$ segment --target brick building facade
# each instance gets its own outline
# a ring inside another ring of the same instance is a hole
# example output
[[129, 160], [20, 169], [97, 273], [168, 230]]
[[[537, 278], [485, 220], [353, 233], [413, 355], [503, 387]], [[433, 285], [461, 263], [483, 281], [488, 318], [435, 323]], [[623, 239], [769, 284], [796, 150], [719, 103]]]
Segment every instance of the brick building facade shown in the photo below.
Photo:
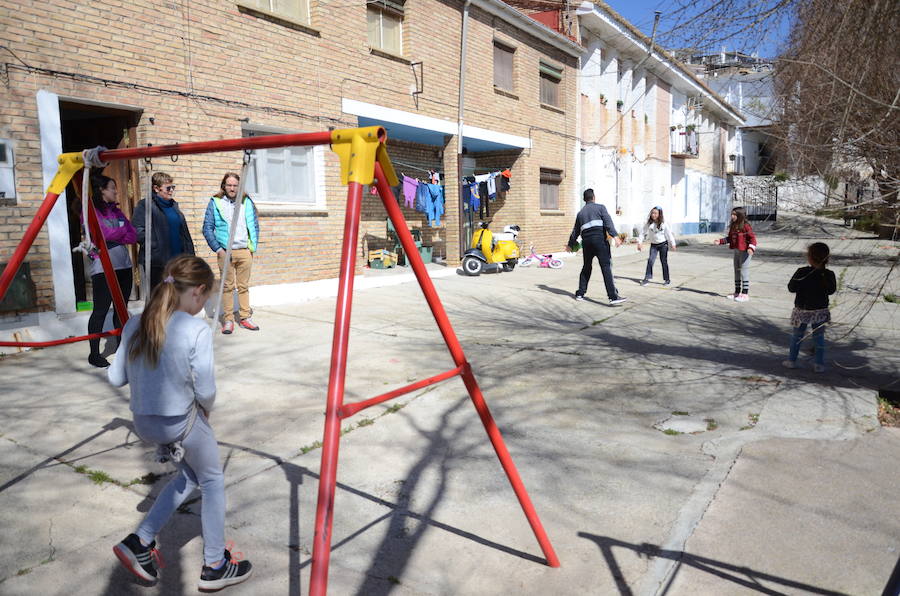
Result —
[[[331, 3], [313, 0], [290, 3], [290, 13], [267, 0], [200, 0], [187, 3], [110, 1], [102, 4], [8, 2], [0, 18], [6, 36], [0, 48], [0, 143], [9, 147], [15, 178], [14, 189], [0, 198], [0, 264], [8, 260], [42, 199], [59, 153], [100, 145], [110, 147], [139, 146], [384, 124], [389, 132], [389, 152], [399, 172], [425, 179], [428, 168], [442, 173], [447, 209], [439, 227], [430, 226], [423, 215], [407, 208], [404, 213], [436, 255], [455, 266], [465, 242], [465, 211], [461, 218], [459, 174], [510, 168], [511, 188], [507, 196], [491, 205], [493, 229], [515, 223], [523, 227], [523, 238], [546, 250], [558, 247], [571, 224], [576, 132], [577, 69], [581, 46], [498, 0], [475, 0], [470, 3], [429, 0]], [[261, 236], [252, 285], [275, 285], [336, 277], [346, 191], [340, 184], [337, 158], [327, 147], [258, 151], [253, 158], [249, 190], [260, 210]], [[59, 319], [75, 312], [77, 302], [90, 297], [89, 281], [71, 247], [78, 242], [77, 203], [61, 199], [26, 259], [37, 292], [32, 314], [0, 312], [0, 333], [34, 324], [35, 310]], [[148, 167], [172, 174], [199, 255], [212, 259], [200, 232], [204, 210], [223, 173], [241, 168], [240, 153], [216, 153], [155, 160]], [[148, 164], [116, 162], [105, 171], [119, 182], [121, 206], [127, 215], [147, 192]], [[377, 197], [366, 194], [363, 207], [360, 252], [385, 240], [385, 215]], [[497, 55], [508, 69], [496, 74]]]

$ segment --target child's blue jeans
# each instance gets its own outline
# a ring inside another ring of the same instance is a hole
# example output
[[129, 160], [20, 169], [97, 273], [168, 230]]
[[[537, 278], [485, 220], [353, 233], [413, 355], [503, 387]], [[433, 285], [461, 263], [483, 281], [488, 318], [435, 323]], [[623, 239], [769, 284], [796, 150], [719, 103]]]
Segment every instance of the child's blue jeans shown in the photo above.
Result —
[[[812, 333], [815, 347], [815, 352], [814, 363], [824, 366], [825, 348], [825, 339], [824, 335], [825, 329], [825, 322], [813, 327]], [[799, 326], [794, 328], [790, 347], [789, 360], [793, 361], [797, 360], [802, 342], [806, 333], [807, 323], [801, 323]]]
[[[148, 514], [135, 533], [147, 543], [154, 540], [174, 512], [195, 489], [199, 488], [202, 496], [201, 515], [201, 526], [204, 545], [204, 561], [207, 566], [221, 560], [225, 549], [225, 500], [224, 477], [216, 438], [205, 416], [199, 413], [191, 430], [182, 442], [185, 453], [182, 461], [177, 464], [178, 471], [158, 495]], [[158, 444], [166, 444], [179, 439], [186, 429], [188, 416], [155, 416], [134, 414], [135, 431], [145, 441]]]

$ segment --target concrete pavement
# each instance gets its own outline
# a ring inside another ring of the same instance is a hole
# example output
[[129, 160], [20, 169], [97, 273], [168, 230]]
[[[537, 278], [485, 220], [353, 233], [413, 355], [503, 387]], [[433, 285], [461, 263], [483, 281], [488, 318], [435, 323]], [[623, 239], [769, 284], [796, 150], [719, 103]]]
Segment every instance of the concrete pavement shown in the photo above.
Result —
[[[876, 422], [876, 388], [896, 385], [900, 366], [900, 307], [875, 296], [900, 291], [895, 268], [898, 244], [860, 238], [829, 222], [793, 217], [760, 234], [760, 250], [751, 267], [751, 301], [740, 305], [722, 297], [732, 288], [731, 252], [699, 236], [670, 256], [675, 287], [638, 286], [647, 256], [628, 245], [615, 250], [614, 269], [625, 306], [607, 307], [598, 270], [584, 302], [573, 301], [581, 257], [569, 259], [562, 270], [528, 269], [477, 278], [441, 275], [434, 282], [563, 567], [548, 568], [458, 378], [363, 412], [344, 422], [329, 587], [332, 594], [832, 594], [880, 594], [900, 556], [900, 522], [893, 513], [900, 484], [900, 433]], [[0, 360], [0, 594], [194, 594], [201, 556], [198, 498], [188, 502], [159, 537], [167, 566], [157, 587], [140, 586], [120, 569], [110, 547], [134, 528], [171, 473], [131, 431], [127, 395], [106, 385], [104, 373], [86, 364], [87, 345], [38, 350]], [[255, 565], [254, 578], [227, 591], [234, 594], [306, 594], [335, 300], [321, 297], [301, 305], [257, 307], [254, 317], [263, 330], [216, 337], [219, 399], [212, 418], [226, 467], [229, 536]], [[363, 399], [453, 366], [415, 283], [364, 288], [355, 294], [346, 402]], [[785, 286], [812, 238], [829, 242], [841, 288], [835, 299], [826, 374], [783, 369], [792, 301]]]

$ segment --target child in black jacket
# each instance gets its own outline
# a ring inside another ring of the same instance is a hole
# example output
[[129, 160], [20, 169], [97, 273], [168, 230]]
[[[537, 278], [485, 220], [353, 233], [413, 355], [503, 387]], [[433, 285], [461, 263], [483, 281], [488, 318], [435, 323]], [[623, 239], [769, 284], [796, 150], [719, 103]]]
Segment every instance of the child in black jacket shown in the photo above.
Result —
[[818, 242], [810, 245], [807, 251], [808, 266], [797, 269], [788, 284], [788, 290], [796, 295], [791, 320], [793, 331], [788, 360], [782, 363], [788, 368], [796, 368], [800, 347], [805, 335], [807, 326], [811, 325], [815, 346], [815, 356], [813, 368], [816, 373], [825, 371], [824, 361], [825, 343], [824, 337], [825, 325], [830, 322], [829, 295], [836, 293], [836, 279], [833, 271], [826, 269], [830, 254], [829, 247], [824, 243]]

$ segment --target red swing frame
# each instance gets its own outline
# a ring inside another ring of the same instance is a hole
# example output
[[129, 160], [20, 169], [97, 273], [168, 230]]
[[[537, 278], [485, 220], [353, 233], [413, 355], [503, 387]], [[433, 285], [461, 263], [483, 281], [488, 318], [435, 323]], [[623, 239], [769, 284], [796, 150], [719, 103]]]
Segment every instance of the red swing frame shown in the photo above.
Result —
[[[330, 370], [327, 396], [310, 579], [310, 596], [324, 596], [327, 586], [341, 420], [371, 406], [459, 375], [462, 380], [549, 566], [558, 568], [560, 564], [504, 442], [418, 251], [391, 187], [398, 182], [385, 148], [386, 136], [384, 128], [378, 126], [327, 132], [266, 136], [138, 148], [95, 150], [98, 162], [223, 151], [246, 150], [292, 146], [329, 145], [340, 156], [342, 183], [348, 187]], [[369, 399], [349, 404], [343, 403], [348, 351], [353, 286], [363, 187], [374, 182], [455, 365], [452, 369]], [[0, 278], [0, 300], [4, 296], [14, 276], [62, 190], [83, 166], [83, 154], [72, 153], [59, 156], [60, 168], [32, 222]], [[105, 274], [112, 290], [116, 308], [123, 325], [128, 315], [91, 202], [87, 220], [98, 247]], [[120, 333], [120, 329], [110, 332], [47, 342], [0, 342], [4, 346], [42, 347]]]

